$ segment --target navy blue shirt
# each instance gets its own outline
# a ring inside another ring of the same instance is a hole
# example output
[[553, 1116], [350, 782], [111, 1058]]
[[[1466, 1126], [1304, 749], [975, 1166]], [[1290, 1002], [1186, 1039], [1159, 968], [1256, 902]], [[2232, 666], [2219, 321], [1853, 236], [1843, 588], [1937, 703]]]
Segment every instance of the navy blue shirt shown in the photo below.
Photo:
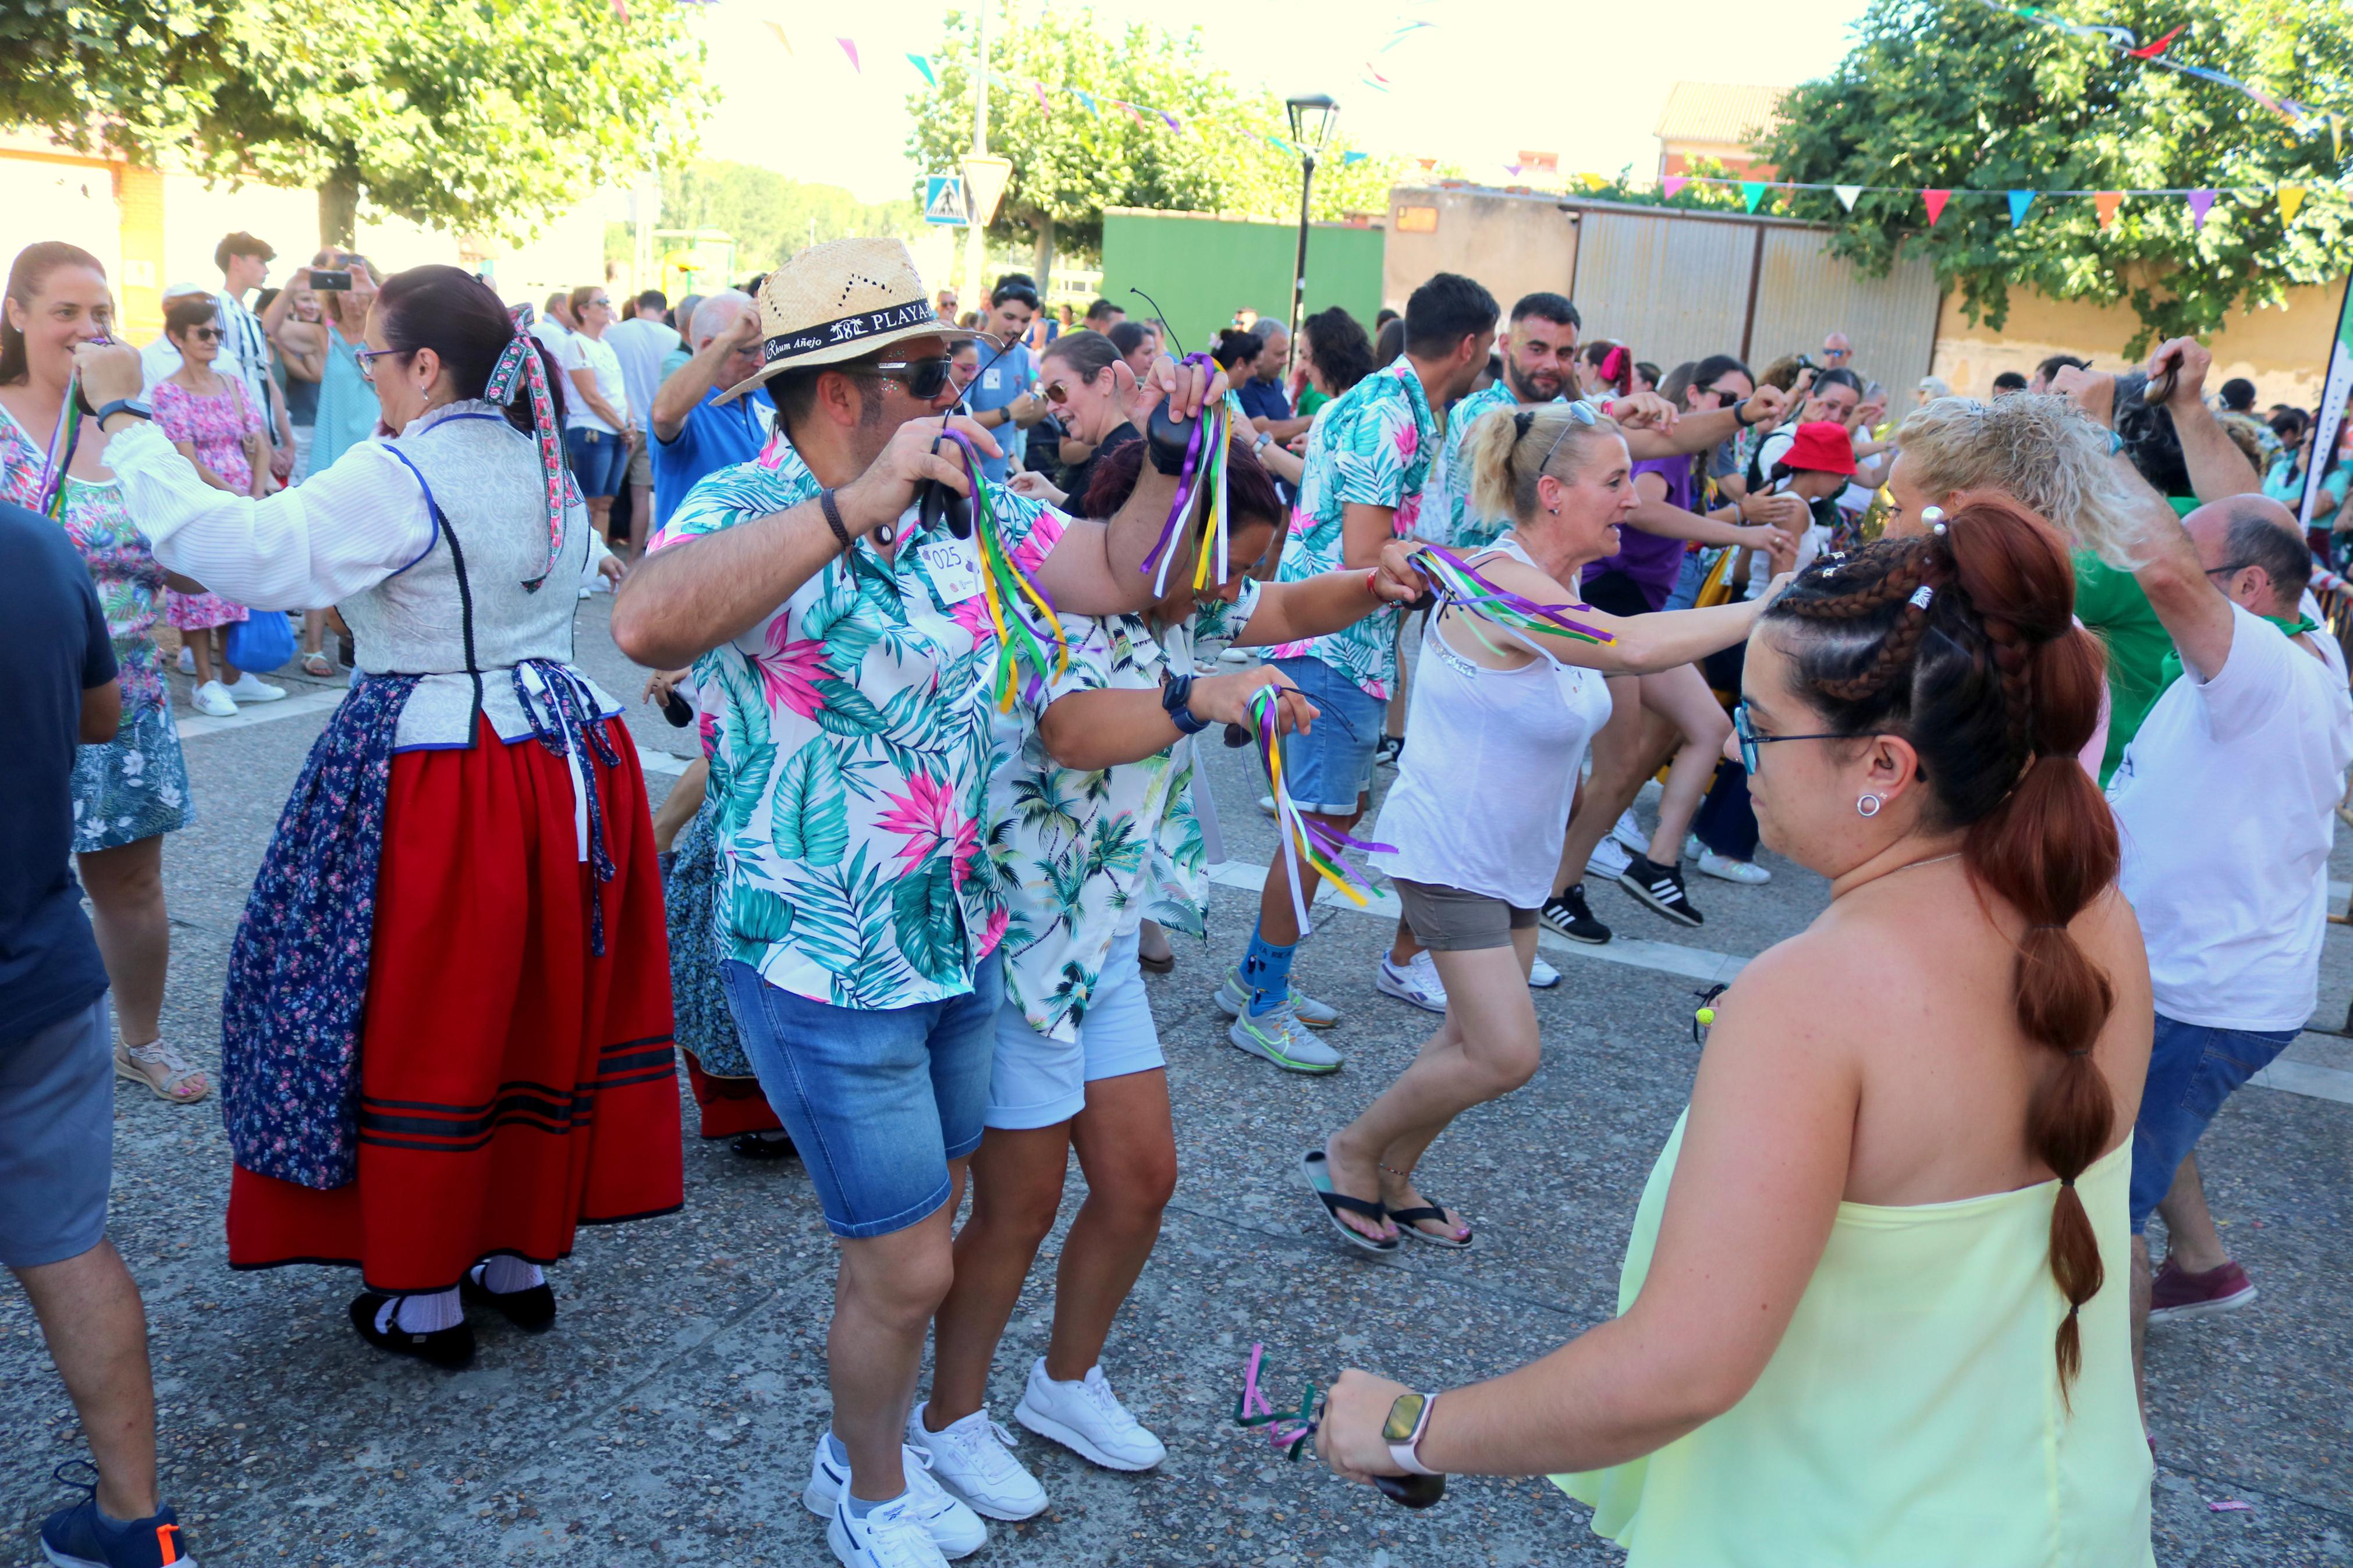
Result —
[[1294, 416], [1279, 382], [1269, 382], [1254, 376], [1237, 389], [1237, 395], [1246, 414], [1254, 419], [1285, 420]]
[[718, 404], [725, 389], [715, 385], [700, 405], [691, 410], [677, 437], [667, 443], [656, 437], [649, 445], [655, 481], [653, 527], [659, 530], [693, 486], [708, 474], [751, 460], [759, 455], [774, 420], [774, 406], [765, 387], [756, 389], [731, 404]]
[[0, 502], [0, 1044], [31, 1036], [89, 1006], [107, 990], [108, 981], [70, 866], [74, 808], [71, 783], [84, 690], [111, 682], [118, 673], [110, 635], [90, 574], [59, 525], [19, 506]]

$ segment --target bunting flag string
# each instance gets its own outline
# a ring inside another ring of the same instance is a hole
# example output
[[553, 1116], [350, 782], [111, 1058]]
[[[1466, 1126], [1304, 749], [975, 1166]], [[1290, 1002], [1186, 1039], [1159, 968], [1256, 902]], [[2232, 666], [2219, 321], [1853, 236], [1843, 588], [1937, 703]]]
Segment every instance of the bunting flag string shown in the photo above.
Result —
[[1834, 193], [1847, 212], [1852, 212], [1862, 195], [1873, 192], [1922, 199], [1929, 226], [1935, 227], [1953, 197], [2000, 197], [2006, 201], [2012, 226], [2021, 225], [2030, 208], [2043, 199], [2092, 198], [2100, 228], [2110, 227], [2126, 198], [2160, 198], [2183, 201], [2189, 212], [2194, 230], [2200, 230], [2221, 197], [2242, 203], [2274, 200], [2283, 225], [2293, 225], [2315, 189], [2305, 184], [2211, 187], [2166, 187], [2113, 190], [2015, 188], [2000, 190], [1854, 184], [1744, 179], [1735, 176], [1672, 175], [1662, 178], [1658, 189], [1668, 200], [1692, 185], [1737, 187], [1746, 212], [1757, 213], [1766, 192], [1828, 191]]
[[1989, 8], [2031, 21], [2096, 43], [2120, 55], [2234, 90], [2260, 106], [2291, 122], [2300, 132], [2309, 134], [2327, 125], [2334, 134], [2342, 122], [2341, 115], [2316, 112], [2300, 102], [2270, 95], [2218, 71], [2176, 59], [2166, 51], [2188, 26], [2177, 26], [2153, 43], [2142, 47], [2128, 28], [2073, 23], [2034, 5], [2005, 5], [2002, 0], [1980, 0]]

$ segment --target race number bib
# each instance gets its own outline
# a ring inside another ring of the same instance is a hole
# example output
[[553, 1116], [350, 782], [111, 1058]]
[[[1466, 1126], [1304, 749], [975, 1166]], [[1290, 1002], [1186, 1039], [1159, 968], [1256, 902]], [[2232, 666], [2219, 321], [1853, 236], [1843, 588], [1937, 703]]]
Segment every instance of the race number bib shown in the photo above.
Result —
[[917, 551], [934, 589], [944, 602], [952, 605], [967, 601], [981, 594], [982, 587], [974, 542], [951, 540], [922, 545]]

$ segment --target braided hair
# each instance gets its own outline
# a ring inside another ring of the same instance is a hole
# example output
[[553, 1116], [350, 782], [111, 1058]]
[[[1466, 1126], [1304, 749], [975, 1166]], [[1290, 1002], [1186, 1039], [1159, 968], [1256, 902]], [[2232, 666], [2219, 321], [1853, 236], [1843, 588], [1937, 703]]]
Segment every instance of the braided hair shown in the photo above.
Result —
[[2116, 880], [2120, 850], [2113, 817], [2076, 758], [2096, 725], [2105, 660], [2097, 641], [2073, 620], [2073, 578], [2066, 545], [2042, 520], [2004, 502], [1986, 502], [1960, 508], [1938, 535], [1880, 541], [1846, 556], [1817, 563], [1764, 611], [1795, 668], [1794, 687], [1838, 735], [1902, 734], [1916, 752], [1932, 826], [1964, 831], [1963, 862], [1974, 882], [2010, 904], [2026, 921], [2013, 967], [2013, 1005], [2020, 1032], [2051, 1058], [2027, 1108], [2028, 1143], [2062, 1182], [2050, 1225], [2050, 1267], [2068, 1307], [2054, 1344], [2063, 1393], [2081, 1366], [2078, 1310], [2100, 1289], [2105, 1273], [2091, 1224], [2073, 1183], [2109, 1143], [2116, 1109], [2090, 1053], [2113, 1007], [2113, 986], [2072, 935], [2071, 921]]

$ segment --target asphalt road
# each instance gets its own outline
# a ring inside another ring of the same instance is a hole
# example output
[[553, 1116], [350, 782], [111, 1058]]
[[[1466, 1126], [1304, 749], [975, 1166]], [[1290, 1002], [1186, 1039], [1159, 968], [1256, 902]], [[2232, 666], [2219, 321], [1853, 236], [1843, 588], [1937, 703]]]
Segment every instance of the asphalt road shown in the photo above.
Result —
[[[1489, 1375], [1541, 1354], [1610, 1313], [1626, 1231], [1644, 1177], [1690, 1087], [1694, 989], [1810, 919], [1827, 897], [1820, 879], [1767, 856], [1774, 882], [1749, 889], [1694, 878], [1704, 929], [1675, 928], [1607, 889], [1595, 905], [1624, 940], [1606, 951], [1546, 942], [1564, 984], [1538, 998], [1546, 1066], [1520, 1093], [1468, 1115], [1424, 1163], [1426, 1190], [1467, 1212], [1481, 1235], [1474, 1250], [1375, 1258], [1338, 1244], [1299, 1186], [1293, 1162], [1379, 1091], [1435, 1022], [1372, 988], [1387, 920], [1334, 909], [1299, 957], [1299, 984], [1343, 1008], [1346, 1071], [1316, 1081], [1284, 1076], [1229, 1047], [1208, 993], [1250, 929], [1256, 876], [1236, 866], [1217, 892], [1210, 947], [1180, 942], [1177, 972], [1150, 983], [1169, 1061], [1183, 1173], [1162, 1241], [1113, 1336], [1105, 1370], [1171, 1456], [1152, 1476], [1110, 1475], [1029, 1436], [1018, 1449], [1055, 1499], [1039, 1520], [996, 1531], [976, 1564], [1345, 1564], [1350, 1568], [1620, 1562], [1577, 1506], [1540, 1483], [1457, 1480], [1443, 1505], [1417, 1516], [1275, 1455], [1229, 1423], [1247, 1348], [1262, 1340], [1280, 1390], [1355, 1363], [1427, 1387]], [[814, 1564], [831, 1560], [798, 1495], [826, 1407], [820, 1349], [832, 1278], [828, 1236], [798, 1163], [753, 1164], [688, 1135], [685, 1211], [646, 1224], [582, 1232], [575, 1258], [551, 1272], [563, 1316], [543, 1337], [486, 1326], [476, 1366], [453, 1376], [385, 1356], [354, 1340], [343, 1311], [357, 1279], [343, 1269], [228, 1270], [221, 1229], [230, 1165], [216, 1103], [187, 1110], [126, 1092], [118, 1102], [113, 1235], [146, 1293], [158, 1383], [165, 1483], [206, 1564]], [[2353, 1559], [2353, 1335], [2344, 1306], [2353, 1176], [2353, 1054], [2342, 1037], [2308, 1034], [2264, 1085], [2234, 1097], [2201, 1148], [2212, 1206], [2263, 1295], [2247, 1311], [2155, 1331], [2150, 1350], [2158, 1561], [2173, 1568], [2336, 1563]], [[165, 1029], [213, 1066], [227, 950], [266, 839], [332, 699], [332, 688], [282, 677], [303, 695], [186, 741], [199, 817], [165, 852], [174, 939]], [[67, 1499], [49, 1471], [84, 1449], [21, 1294], [0, 1295], [0, 1563], [38, 1562], [37, 1521]], [[1235, 862], [1262, 865], [1274, 846], [1242, 755], [1219, 752], [1208, 764]], [[992, 1408], [1006, 1419], [1048, 1323], [1051, 1240], [1001, 1352]], [[642, 683], [608, 643], [603, 599], [582, 605], [581, 660], [617, 692]], [[2353, 993], [2353, 940], [2331, 930], [2318, 1021], [2335, 1027]], [[643, 749], [685, 758], [691, 741], [639, 706], [630, 721]]]

